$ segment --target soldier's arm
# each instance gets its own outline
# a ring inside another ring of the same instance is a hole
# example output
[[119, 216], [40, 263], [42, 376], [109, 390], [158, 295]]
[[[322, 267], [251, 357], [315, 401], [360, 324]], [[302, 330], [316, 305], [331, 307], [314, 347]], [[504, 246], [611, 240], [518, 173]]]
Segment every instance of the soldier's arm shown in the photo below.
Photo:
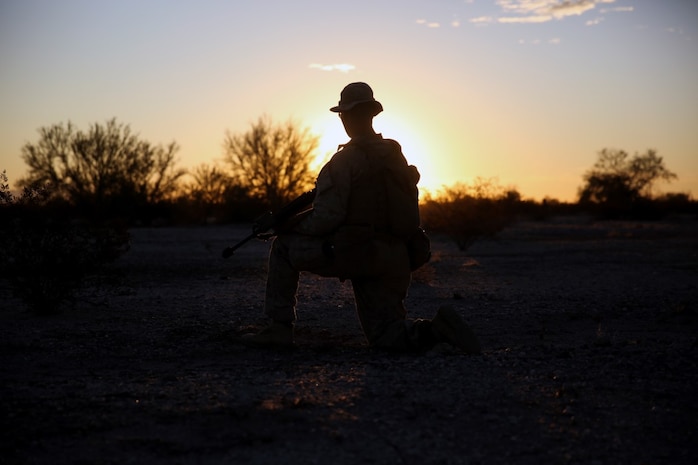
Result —
[[309, 215], [294, 228], [295, 232], [312, 235], [324, 235], [332, 232], [345, 221], [351, 184], [351, 171], [348, 166], [343, 168], [342, 157], [337, 154], [323, 168], [318, 176], [316, 184], [317, 192], [313, 202], [313, 208]]

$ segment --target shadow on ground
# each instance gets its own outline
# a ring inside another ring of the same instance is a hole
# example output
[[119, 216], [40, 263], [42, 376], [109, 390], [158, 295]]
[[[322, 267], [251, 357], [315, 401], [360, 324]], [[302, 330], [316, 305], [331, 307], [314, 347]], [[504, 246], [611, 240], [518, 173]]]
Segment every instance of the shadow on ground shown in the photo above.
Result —
[[599, 224], [555, 221], [522, 224], [504, 231], [496, 241], [480, 242], [464, 253], [443, 238], [434, 237], [434, 260], [415, 274], [408, 302], [412, 317], [430, 317], [443, 302], [454, 306], [479, 333], [485, 353], [467, 357], [442, 346], [422, 356], [377, 353], [367, 350], [354, 312], [350, 284], [303, 274], [300, 291], [298, 349], [289, 351], [255, 350], [234, 343], [236, 336], [260, 324], [268, 243], [254, 242], [227, 261], [220, 258], [220, 250], [248, 233], [240, 227], [133, 229], [131, 251], [112, 267], [102, 286], [87, 288], [74, 308], [54, 318], [28, 316], [3, 284], [0, 337], [0, 419], [3, 431], [0, 454], [7, 464], [202, 464], [235, 463], [434, 464], [499, 463], [632, 464], [692, 463], [696, 455], [697, 327], [698, 228], [695, 223]]

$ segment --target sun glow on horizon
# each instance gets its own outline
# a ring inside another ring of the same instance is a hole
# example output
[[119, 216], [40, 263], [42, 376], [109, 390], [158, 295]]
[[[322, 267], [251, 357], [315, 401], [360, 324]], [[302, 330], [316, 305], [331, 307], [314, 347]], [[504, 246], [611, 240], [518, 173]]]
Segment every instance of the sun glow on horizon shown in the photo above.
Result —
[[426, 190], [433, 191], [441, 187], [437, 182], [436, 171], [435, 169], [437, 165], [436, 161], [428, 149], [425, 140], [426, 135], [421, 131], [416, 130], [411, 123], [393, 115], [395, 114], [381, 114], [376, 118], [374, 126], [377, 132], [380, 132], [386, 138], [394, 139], [401, 145], [403, 153], [409, 164], [415, 165], [421, 174], [418, 186], [422, 192]]
[[[436, 164], [430, 152], [426, 147], [422, 134], [410, 127], [408, 123], [391, 115], [381, 114], [374, 119], [374, 129], [384, 137], [396, 140], [400, 145], [407, 161], [417, 167], [421, 175], [419, 183], [420, 190], [434, 192], [442, 187], [444, 183], [437, 181]], [[331, 113], [317, 118], [311, 125], [311, 131], [319, 137], [318, 155], [313, 166], [318, 172], [321, 168], [337, 150], [339, 145], [349, 141], [341, 122], [335, 113]]]

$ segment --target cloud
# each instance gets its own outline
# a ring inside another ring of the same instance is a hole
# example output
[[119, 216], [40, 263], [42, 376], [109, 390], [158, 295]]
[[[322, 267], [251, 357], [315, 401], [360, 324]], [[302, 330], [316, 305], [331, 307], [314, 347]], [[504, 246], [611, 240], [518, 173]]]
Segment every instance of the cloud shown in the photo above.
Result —
[[439, 22], [428, 21], [424, 19], [419, 19], [415, 21], [417, 24], [425, 26], [429, 28], [437, 28], [441, 27]]
[[553, 19], [553, 17], [549, 15], [542, 16], [537, 16], [515, 17], [502, 17], [498, 18], [498, 22], [503, 23], [538, 23], [547, 22]]
[[314, 63], [309, 65], [309, 68], [314, 69], [318, 69], [324, 71], [339, 71], [343, 73], [347, 73], [354, 70], [356, 66], [349, 64], [334, 64], [326, 65]]
[[[425, 19], [418, 19], [414, 22], [417, 24], [429, 28], [440, 28], [442, 23], [435, 21], [429, 21]], [[461, 21], [457, 18], [455, 18], [447, 24], [454, 28], [459, 28], [461, 25]]]
[[488, 24], [494, 22], [494, 18], [491, 16], [479, 16], [481, 17], [472, 18], [468, 21], [471, 23], [478, 24]]
[[604, 8], [600, 10], [602, 13], [625, 12], [632, 12], [634, 11], [634, 7], [630, 6], [626, 6], [624, 7]]
[[671, 27], [669, 27], [665, 30], [670, 34], [675, 34], [679, 37], [681, 37], [686, 40], [688, 41], [692, 41], [692, 36], [681, 28]]
[[565, 1], [559, 4], [553, 5], [550, 8], [551, 14], [557, 18], [576, 15], [579, 16], [590, 10], [594, 9], [596, 2], [592, 0], [582, 0], [580, 1]]
[[559, 38], [555, 38], [549, 39], [546, 41], [536, 38], [538, 39], [528, 39], [530, 40], [523, 39], [519, 39], [518, 42], [519, 45], [540, 45], [546, 43], [549, 45], [558, 45], [563, 41]]
[[[504, 15], [496, 20], [500, 23], [542, 23], [557, 19], [558, 20], [571, 16], [579, 16], [595, 9], [597, 5], [614, 3], [616, 0], [497, 0], [497, 4], [504, 11]], [[619, 7], [612, 10], [631, 8], [631, 12], [633, 7]]]
[[594, 19], [586, 21], [585, 25], [590, 26], [595, 26], [599, 24], [604, 21], [604, 17], [599, 17]]

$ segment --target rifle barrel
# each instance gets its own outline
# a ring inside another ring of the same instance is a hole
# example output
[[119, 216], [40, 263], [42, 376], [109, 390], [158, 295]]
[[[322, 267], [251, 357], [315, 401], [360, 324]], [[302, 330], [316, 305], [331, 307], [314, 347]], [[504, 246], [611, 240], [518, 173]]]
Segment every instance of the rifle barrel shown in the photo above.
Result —
[[[277, 227], [287, 221], [304, 207], [312, 203], [316, 193], [316, 189], [312, 189], [311, 191], [305, 192], [285, 206], [280, 211], [273, 215], [273, 227]], [[265, 231], [253, 231], [251, 234], [233, 246], [225, 248], [222, 253], [222, 258], [228, 258], [234, 254], [237, 249], [252, 239], [258, 236]]]
[[222, 257], [224, 258], [228, 258], [233, 255], [236, 250], [249, 241], [255, 237], [256, 237], [256, 233], [252, 233], [236, 244], [230, 247], [225, 248], [222, 253]]

